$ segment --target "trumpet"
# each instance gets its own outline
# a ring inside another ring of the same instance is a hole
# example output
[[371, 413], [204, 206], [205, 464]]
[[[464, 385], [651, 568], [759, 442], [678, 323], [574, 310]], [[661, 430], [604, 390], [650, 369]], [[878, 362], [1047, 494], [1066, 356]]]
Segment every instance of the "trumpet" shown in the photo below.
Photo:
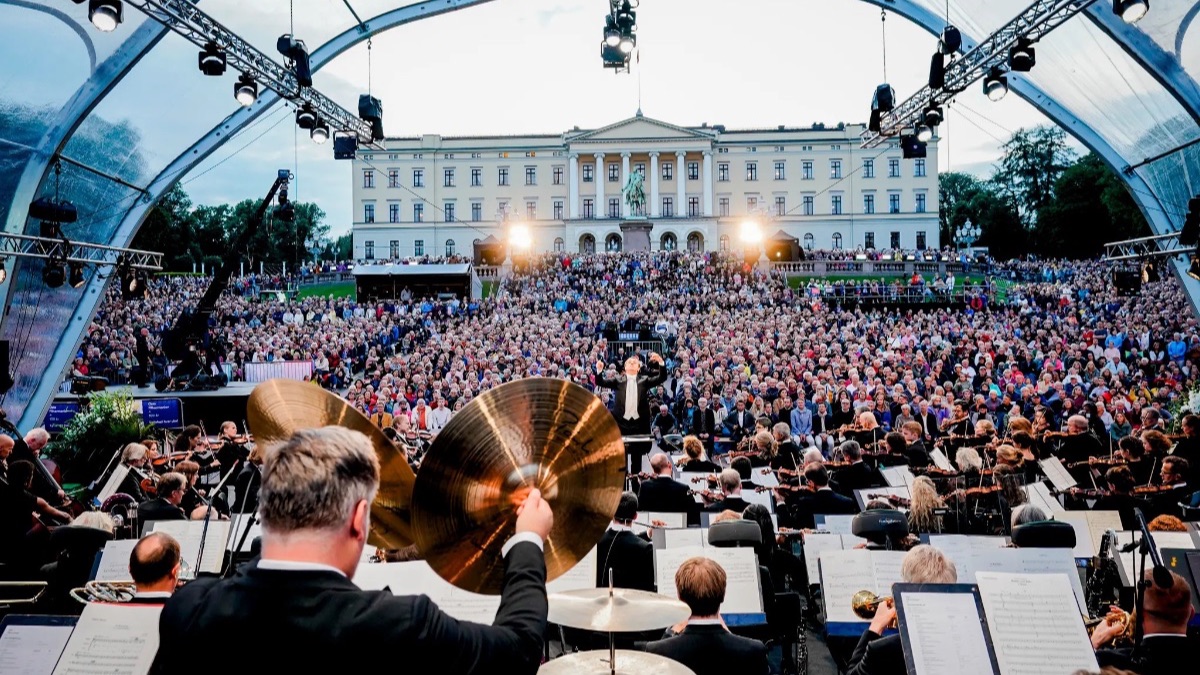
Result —
[[82, 604], [95, 602], [106, 603], [128, 603], [136, 596], [136, 587], [133, 581], [89, 581], [82, 587], [69, 590], [69, 596]]
[[[872, 620], [880, 604], [886, 603], [890, 606], [893, 602], [892, 596], [879, 596], [873, 592], [868, 590], [860, 590], [852, 596], [851, 603], [853, 612], [859, 617], [868, 620]], [[893, 623], [890, 627], [894, 627], [895, 621], [893, 619]]]
[[1121, 630], [1108, 640], [1112, 646], [1127, 646], [1133, 642], [1133, 633], [1136, 613], [1116, 609], [1109, 612], [1106, 616], [1094, 619], [1085, 618], [1085, 625], [1089, 638], [1100, 624], [1121, 625]]

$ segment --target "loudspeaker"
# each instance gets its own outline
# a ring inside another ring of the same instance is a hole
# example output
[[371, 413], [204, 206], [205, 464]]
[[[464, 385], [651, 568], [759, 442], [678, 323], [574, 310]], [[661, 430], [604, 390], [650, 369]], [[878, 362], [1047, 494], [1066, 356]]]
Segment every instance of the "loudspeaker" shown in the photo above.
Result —
[[65, 201], [56, 201], [46, 197], [42, 197], [30, 203], [28, 217], [35, 219], [59, 223], [74, 223], [77, 219], [77, 209], [72, 203]]
[[0, 394], [5, 393], [15, 384], [10, 371], [9, 340], [0, 340]]

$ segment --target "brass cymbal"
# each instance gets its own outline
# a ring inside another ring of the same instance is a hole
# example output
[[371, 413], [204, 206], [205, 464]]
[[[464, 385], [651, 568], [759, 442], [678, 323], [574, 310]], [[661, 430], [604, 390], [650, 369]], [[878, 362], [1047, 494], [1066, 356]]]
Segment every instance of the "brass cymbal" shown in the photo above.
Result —
[[380, 487], [371, 508], [368, 544], [379, 548], [400, 549], [413, 544], [410, 513], [415, 476], [404, 455], [369, 419], [343, 399], [312, 383], [285, 379], [273, 379], [258, 384], [249, 397], [247, 404], [248, 424], [258, 444], [263, 446], [288, 440], [296, 430], [340, 426], [360, 432], [367, 436], [375, 450], [380, 464]]
[[689, 606], [678, 600], [660, 594], [624, 588], [592, 588], [548, 595], [549, 610], [548, 621], [563, 626], [602, 632], [638, 632], [666, 628], [687, 619], [690, 614]]
[[614, 672], [618, 675], [695, 675], [694, 671], [674, 660], [647, 652], [628, 650], [615, 650], [615, 668], [609, 664], [610, 652], [606, 650], [596, 650], [569, 654], [546, 662], [538, 669], [538, 675], [609, 675]]
[[439, 575], [458, 588], [482, 594], [500, 594], [503, 580], [502, 546], [515, 532], [516, 510], [533, 488], [539, 489], [554, 511], [555, 523], [544, 548], [549, 581], [569, 570], [597, 544], [617, 508], [624, 481], [624, 448], [616, 422], [598, 398], [578, 385], [560, 379], [530, 378], [514, 381], [484, 392], [456, 414], [437, 436], [422, 463], [413, 492], [412, 511], [413, 535], [424, 558]]

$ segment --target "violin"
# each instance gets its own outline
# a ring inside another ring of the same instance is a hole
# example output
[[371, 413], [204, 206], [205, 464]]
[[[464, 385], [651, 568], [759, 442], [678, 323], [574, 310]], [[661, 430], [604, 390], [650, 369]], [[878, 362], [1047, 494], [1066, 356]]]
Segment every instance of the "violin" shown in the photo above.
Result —
[[1089, 467], [1099, 468], [1129, 465], [1128, 460], [1115, 458], [1100, 458], [1092, 457], [1085, 461], [1073, 462], [1067, 465], [1067, 469], [1073, 469]]
[[868, 493], [867, 497], [868, 500], [879, 499], [883, 499], [896, 506], [907, 508], [911, 506], [911, 499], [902, 497], [902, 496], [890, 494]]
[[190, 453], [185, 451], [175, 452], [167, 454], [160, 454], [151, 461], [152, 466], [157, 467], [173, 466], [177, 463], [186, 460]]
[[955, 497], [979, 497], [997, 493], [1002, 490], [1002, 486], [998, 484], [990, 486], [982, 486], [956, 490], [947, 495], [947, 499]]
[[953, 469], [942, 469], [934, 465], [929, 465], [928, 467], [920, 468], [914, 468], [910, 467], [910, 472], [914, 474], [923, 474], [931, 478], [948, 478], [955, 477], [959, 474]]
[[1169, 484], [1135, 486], [1132, 493], [1140, 495], [1152, 495], [1165, 494], [1181, 488], [1186, 487], [1185, 483]]

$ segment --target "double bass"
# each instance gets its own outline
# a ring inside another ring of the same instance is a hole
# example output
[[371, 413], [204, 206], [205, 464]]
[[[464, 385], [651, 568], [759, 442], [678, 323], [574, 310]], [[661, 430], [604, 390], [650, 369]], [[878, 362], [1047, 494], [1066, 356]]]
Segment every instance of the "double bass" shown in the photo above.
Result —
[[61, 471], [53, 460], [34, 454], [25, 442], [24, 437], [12, 423], [8, 421], [4, 411], [0, 409], [0, 428], [9, 433], [15, 441], [11, 459], [29, 461], [34, 467], [35, 482], [33, 491], [51, 505], [70, 514], [73, 518], [88, 509], [85, 504], [69, 499], [61, 485]]

